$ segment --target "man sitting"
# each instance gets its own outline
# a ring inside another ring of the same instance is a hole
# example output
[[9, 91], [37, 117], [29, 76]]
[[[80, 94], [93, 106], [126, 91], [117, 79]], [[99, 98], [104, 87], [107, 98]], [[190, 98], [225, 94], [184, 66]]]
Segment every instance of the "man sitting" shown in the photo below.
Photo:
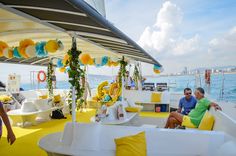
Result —
[[182, 114], [184, 115], [188, 115], [191, 110], [194, 109], [197, 102], [197, 101], [192, 95], [191, 96], [192, 92], [190, 88], [186, 88], [185, 87], [184, 92], [185, 97], [181, 98], [179, 102], [179, 107], [177, 111], [177, 112]]
[[193, 110], [192, 109], [188, 115], [183, 115], [177, 112], [171, 112], [167, 120], [167, 124], [166, 122], [165, 128], [170, 128], [172, 129], [176, 127], [176, 125], [180, 125], [185, 126], [191, 128], [197, 128], [199, 125], [203, 117], [206, 110], [208, 110], [209, 107], [215, 107], [216, 110], [222, 110], [220, 106], [218, 104], [211, 102], [206, 98], [204, 96], [204, 89], [199, 87], [200, 88], [197, 88], [195, 92], [195, 96], [198, 101], [195, 108]]

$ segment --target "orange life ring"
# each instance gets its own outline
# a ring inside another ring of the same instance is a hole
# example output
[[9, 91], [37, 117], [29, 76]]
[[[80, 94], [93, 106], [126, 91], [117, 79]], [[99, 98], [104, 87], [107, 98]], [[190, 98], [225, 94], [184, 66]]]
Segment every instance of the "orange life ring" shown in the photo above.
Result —
[[[41, 70], [41, 71], [38, 72], [37, 76], [38, 82], [44, 82], [46, 79], [46, 73], [45, 72]], [[41, 80], [41, 73], [43, 76]]]

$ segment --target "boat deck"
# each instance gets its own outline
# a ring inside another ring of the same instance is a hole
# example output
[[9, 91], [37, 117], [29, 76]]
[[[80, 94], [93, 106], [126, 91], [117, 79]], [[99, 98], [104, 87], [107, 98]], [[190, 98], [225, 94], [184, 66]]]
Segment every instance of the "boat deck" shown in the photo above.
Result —
[[[67, 114], [67, 119], [59, 119], [61, 120], [54, 119], [47, 122], [42, 123], [35, 126], [28, 127], [24, 128], [18, 127], [13, 127], [13, 130], [15, 134], [17, 139], [15, 143], [11, 146], [7, 143], [6, 135], [7, 137], [5, 126], [3, 126], [3, 135], [0, 142], [0, 151], [1, 155], [8, 156], [30, 155], [46, 156], [47, 154], [37, 146], [39, 139], [46, 135], [52, 133], [63, 131], [65, 123], [71, 121], [71, 116]], [[95, 115], [95, 109], [88, 109], [87, 112], [79, 113], [77, 113], [77, 121], [80, 122], [88, 123], [90, 122], [90, 118]], [[140, 115], [141, 119], [150, 118], [156, 118], [156, 121], [165, 119], [168, 115], [168, 113], [164, 113], [144, 112], [140, 112]]]

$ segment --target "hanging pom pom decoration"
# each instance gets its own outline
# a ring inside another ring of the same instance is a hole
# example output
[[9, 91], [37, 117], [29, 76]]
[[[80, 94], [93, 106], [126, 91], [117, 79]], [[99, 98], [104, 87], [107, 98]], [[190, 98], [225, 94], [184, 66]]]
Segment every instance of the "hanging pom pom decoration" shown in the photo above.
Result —
[[37, 58], [38, 57], [46, 57], [48, 54], [46, 50], [45, 52], [45, 48], [46, 42], [38, 42], [35, 47], [36, 51]]
[[80, 60], [82, 64], [87, 65], [89, 62], [91, 58], [89, 54], [86, 53], [82, 53], [79, 57]]
[[45, 46], [45, 50], [49, 53], [55, 53], [59, 48], [58, 42], [55, 40], [49, 40], [46, 44]]
[[66, 72], [66, 68], [64, 67], [60, 68], [59, 69], [60, 72], [64, 72], [65, 73]]
[[68, 59], [69, 61], [69, 55], [67, 54], [65, 54], [63, 59], [62, 62], [65, 67], [67, 64]]
[[22, 58], [22, 57], [19, 52], [17, 47], [16, 46], [13, 50], [13, 56], [16, 58]]
[[3, 55], [7, 58], [9, 59], [13, 58], [13, 50], [10, 48], [5, 48], [3, 51]]
[[119, 62], [113, 62], [113, 66], [115, 66], [115, 67], [119, 65]]
[[96, 67], [101, 67], [102, 62], [102, 58], [97, 58], [94, 60]]
[[0, 57], [4, 56], [3, 53], [4, 49], [8, 48], [8, 46], [5, 42], [1, 41], [0, 42]]
[[26, 53], [26, 51], [25, 51], [28, 46], [34, 46], [34, 42], [30, 39], [26, 39], [21, 41], [20, 42], [18, 49], [19, 52], [23, 58], [29, 58], [29, 57]]
[[162, 68], [158, 65], [154, 64], [154, 70], [160, 70]]
[[28, 46], [25, 50], [26, 55], [27, 55], [31, 58], [36, 57], [36, 50], [35, 45], [32, 45]]
[[58, 68], [62, 68], [64, 66], [61, 59], [58, 59], [57, 62], [57, 66]]
[[112, 66], [112, 62], [109, 58], [107, 65], [107, 66], [111, 67]]
[[91, 58], [88, 63], [88, 65], [94, 65], [94, 59]]
[[160, 70], [158, 70], [154, 69], [154, 73], [159, 74], [160, 74]]
[[103, 66], [107, 64], [108, 62], [108, 57], [107, 56], [103, 56], [102, 59], [101, 66]]

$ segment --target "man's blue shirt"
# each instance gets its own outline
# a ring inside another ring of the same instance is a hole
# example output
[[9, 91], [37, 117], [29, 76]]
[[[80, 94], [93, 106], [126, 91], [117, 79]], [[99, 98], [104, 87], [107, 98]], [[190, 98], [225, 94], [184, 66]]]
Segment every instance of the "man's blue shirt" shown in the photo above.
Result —
[[179, 108], [182, 108], [182, 110], [181, 114], [187, 115], [192, 109], [194, 109], [197, 102], [197, 101], [192, 95], [191, 98], [187, 100], [185, 97], [181, 98], [179, 102]]

